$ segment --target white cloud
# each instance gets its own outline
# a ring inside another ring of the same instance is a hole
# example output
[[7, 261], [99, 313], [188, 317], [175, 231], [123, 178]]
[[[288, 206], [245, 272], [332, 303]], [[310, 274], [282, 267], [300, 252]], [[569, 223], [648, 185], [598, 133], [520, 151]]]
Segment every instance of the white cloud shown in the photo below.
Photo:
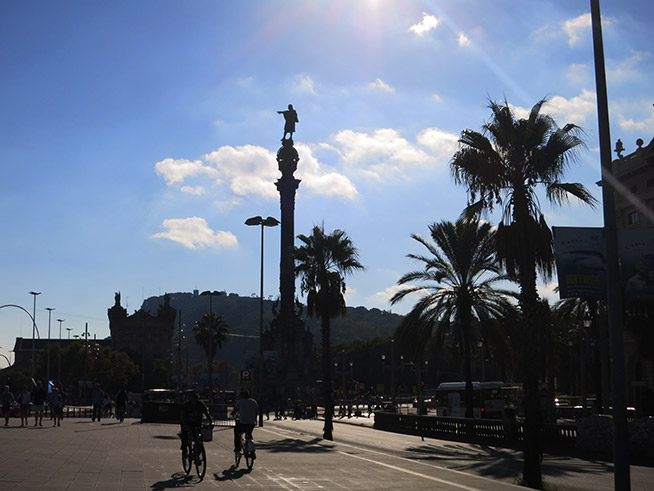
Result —
[[654, 115], [652, 115], [644, 120], [636, 121], [632, 118], [626, 119], [622, 116], [620, 117], [619, 126], [623, 129], [627, 131], [640, 131], [651, 130], [654, 126]]
[[384, 82], [380, 79], [378, 77], [375, 81], [368, 84], [368, 88], [374, 90], [380, 90], [384, 92], [392, 93], [396, 90], [395, 89]]
[[448, 159], [456, 152], [459, 137], [458, 135], [441, 130], [438, 128], [427, 128], [419, 133], [417, 137], [417, 142], [426, 147], [435, 155], [440, 158], [444, 158]]
[[431, 99], [436, 102], [440, 102], [442, 101], [442, 97], [439, 94], [435, 93], [433, 95], [432, 93]]
[[440, 21], [436, 16], [423, 12], [423, 16], [421, 21], [416, 24], [411, 26], [407, 31], [414, 32], [417, 36], [422, 36], [429, 32], [437, 27]]
[[179, 189], [183, 192], [188, 194], [192, 194], [198, 196], [205, 194], [206, 190], [203, 186], [183, 186]]
[[457, 38], [458, 45], [461, 46], [469, 46], [471, 43], [470, 39], [463, 33], [460, 33]]
[[567, 99], [561, 96], [554, 96], [544, 108], [544, 112], [551, 115], [556, 120], [559, 125], [563, 125], [567, 123], [581, 124], [586, 122], [588, 116], [595, 115], [597, 109], [595, 92], [583, 88], [580, 95]]
[[278, 172], [275, 155], [270, 151], [262, 147], [251, 145], [238, 146], [240, 147], [224, 146], [217, 150], [203, 156], [204, 160], [214, 165], [219, 171], [221, 176], [230, 182], [230, 188], [236, 195], [245, 196], [257, 194], [272, 199], [279, 196], [273, 182], [278, 176]]
[[652, 56], [650, 52], [635, 51], [628, 57], [622, 60], [616, 65], [611, 64], [611, 65], [607, 70], [607, 75], [610, 80], [615, 83], [623, 82], [627, 80], [636, 79], [642, 77], [642, 72], [638, 66], [641, 62], [648, 59]]
[[164, 220], [162, 225], [167, 231], [151, 235], [151, 239], [167, 239], [178, 243], [187, 248], [195, 250], [206, 247], [217, 248], [234, 247], [238, 245], [237, 239], [231, 232], [219, 231], [213, 231], [208, 225], [205, 219], [198, 217], [192, 217], [180, 219], [168, 219]]
[[218, 174], [216, 170], [206, 166], [199, 160], [191, 161], [184, 159], [177, 159], [167, 158], [155, 164], [155, 168], [157, 175], [162, 175], [169, 187], [175, 184], [181, 184], [186, 179], [190, 177], [199, 176], [203, 175], [210, 178], [218, 179]]
[[303, 74], [299, 74], [296, 78], [294, 85], [295, 89], [301, 92], [308, 93], [316, 95], [315, 86], [314, 82], [310, 76]]
[[424, 165], [435, 162], [433, 157], [401, 137], [395, 129], [375, 129], [372, 134], [368, 133], [356, 132], [352, 130], [341, 130], [332, 138], [341, 147], [340, 154], [342, 161], [346, 164], [361, 167], [365, 170], [377, 174], [397, 171], [406, 166]]
[[298, 143], [296, 146], [300, 157], [300, 161], [296, 175], [302, 182], [302, 186], [314, 194], [331, 197], [336, 196], [349, 200], [357, 198], [359, 194], [354, 184], [344, 175], [332, 170], [326, 170], [326, 166], [320, 164], [318, 160], [313, 154], [310, 147], [306, 144]]
[[570, 19], [563, 22], [563, 31], [568, 35], [568, 43], [571, 48], [581, 42], [585, 34], [590, 31], [591, 25], [591, 13], [585, 13], [573, 19]]

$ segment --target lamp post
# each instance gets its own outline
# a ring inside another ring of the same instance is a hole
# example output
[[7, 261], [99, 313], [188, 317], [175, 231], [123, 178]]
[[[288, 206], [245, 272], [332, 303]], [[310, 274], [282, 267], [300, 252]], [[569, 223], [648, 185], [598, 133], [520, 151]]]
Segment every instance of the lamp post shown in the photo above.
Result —
[[[70, 331], [74, 328], [65, 328], [68, 332], [68, 340], [70, 340]], [[77, 335], [74, 336], [77, 337]]]
[[35, 344], [36, 326], [36, 322], [35, 318], [36, 314], [36, 297], [42, 293], [40, 292], [30, 291], [29, 294], [33, 295], [34, 299], [33, 316], [33, 325], [32, 348], [32, 360], [31, 373], [31, 377], [34, 378], [35, 370]]
[[260, 325], [259, 348], [258, 392], [260, 401], [259, 426], [263, 426], [263, 400], [261, 400], [264, 394], [263, 386], [264, 370], [263, 335], [263, 299], [264, 277], [264, 227], [275, 227], [280, 223], [276, 218], [269, 216], [264, 220], [260, 215], [246, 219], [245, 224], [249, 226], [261, 226], [261, 250], [260, 273]]
[[62, 332], [62, 323], [66, 320], [62, 319], [56, 319], [59, 323], [59, 339], [60, 343], [58, 364], [58, 375], [57, 380], [59, 385], [61, 386], [61, 359], [62, 351], [61, 342], [62, 336], [61, 338]]
[[47, 384], [51, 383], [50, 382], [50, 348], [51, 326], [51, 312], [56, 309], [49, 307], [45, 309], [48, 310], [48, 331], [47, 354], [47, 365], [46, 374]]
[[[209, 362], [208, 366], [209, 384], [209, 405], [211, 406], [213, 399], [213, 357], [212, 330], [213, 332], [212, 326], [208, 326], [209, 344]], [[199, 295], [204, 296], [209, 296], [210, 300], [210, 309], [209, 313], [213, 315], [212, 304], [212, 300], [213, 296], [218, 296], [222, 293], [218, 291], [212, 291], [206, 290]]]

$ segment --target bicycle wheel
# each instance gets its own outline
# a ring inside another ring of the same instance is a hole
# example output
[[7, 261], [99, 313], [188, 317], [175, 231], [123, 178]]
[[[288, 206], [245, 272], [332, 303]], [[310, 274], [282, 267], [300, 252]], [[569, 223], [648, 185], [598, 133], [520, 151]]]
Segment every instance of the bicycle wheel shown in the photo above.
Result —
[[206, 454], [204, 446], [201, 442], [197, 442], [195, 448], [195, 465], [198, 476], [202, 480], [204, 476], [206, 471]]
[[246, 439], [242, 442], [243, 448], [243, 453], [245, 458], [247, 469], [250, 470], [253, 468], [254, 460], [254, 454], [249, 452], [249, 441], [250, 440]]
[[183, 452], [182, 457], [183, 468], [187, 476], [190, 472], [193, 464], [193, 450], [189, 451], [189, 449], [187, 449], [186, 456]]

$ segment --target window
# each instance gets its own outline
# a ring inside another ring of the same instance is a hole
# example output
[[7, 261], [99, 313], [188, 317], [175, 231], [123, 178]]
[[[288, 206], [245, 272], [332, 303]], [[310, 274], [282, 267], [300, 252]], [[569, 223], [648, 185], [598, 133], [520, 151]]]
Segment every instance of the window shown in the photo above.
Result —
[[654, 178], [649, 178], [646, 182], [647, 187], [650, 187], [654, 186]]
[[638, 189], [637, 185], [635, 185], [630, 188], [631, 193], [637, 193], [637, 189]]
[[627, 225], [634, 225], [638, 224], [639, 220], [639, 216], [637, 211], [627, 212]]

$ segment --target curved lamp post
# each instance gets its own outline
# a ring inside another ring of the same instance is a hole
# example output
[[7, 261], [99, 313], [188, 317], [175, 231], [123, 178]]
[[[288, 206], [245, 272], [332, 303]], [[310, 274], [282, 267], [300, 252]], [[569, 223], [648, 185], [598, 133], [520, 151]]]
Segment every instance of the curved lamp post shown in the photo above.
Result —
[[264, 274], [264, 226], [272, 227], [276, 226], [280, 223], [276, 218], [269, 216], [264, 220], [260, 215], [246, 219], [245, 224], [249, 226], [261, 226], [261, 256], [260, 279], [260, 317], [259, 358], [258, 391], [260, 396], [259, 427], [263, 426], [263, 402], [261, 399], [264, 393], [263, 386], [264, 361], [263, 346], [263, 296]]

